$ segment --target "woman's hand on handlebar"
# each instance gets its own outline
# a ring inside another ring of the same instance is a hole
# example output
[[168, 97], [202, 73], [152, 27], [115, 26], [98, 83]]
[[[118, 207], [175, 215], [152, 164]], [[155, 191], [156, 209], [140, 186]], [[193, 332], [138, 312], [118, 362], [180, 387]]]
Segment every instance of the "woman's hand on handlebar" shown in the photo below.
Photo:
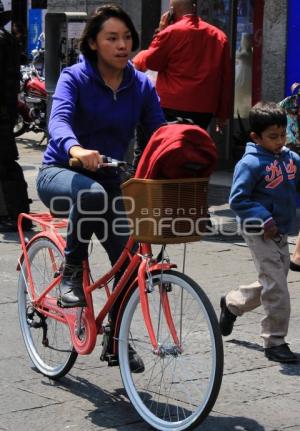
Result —
[[103, 164], [103, 160], [101, 155], [100, 155], [98, 151], [94, 150], [90, 150], [83, 148], [80, 146], [73, 146], [69, 151], [69, 153], [70, 157], [74, 158], [79, 159], [81, 163], [83, 168], [94, 172], [98, 170], [101, 166]]

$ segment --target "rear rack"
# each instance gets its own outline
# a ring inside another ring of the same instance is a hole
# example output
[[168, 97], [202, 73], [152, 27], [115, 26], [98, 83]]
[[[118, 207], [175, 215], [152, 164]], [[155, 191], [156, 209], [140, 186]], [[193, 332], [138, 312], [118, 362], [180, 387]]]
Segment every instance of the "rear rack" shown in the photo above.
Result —
[[61, 219], [54, 216], [50, 213], [48, 212], [46, 213], [23, 213], [21, 214], [22, 218], [26, 218], [32, 221], [33, 223], [38, 224], [41, 226], [42, 230], [64, 229], [68, 226], [68, 219], [65, 218]]

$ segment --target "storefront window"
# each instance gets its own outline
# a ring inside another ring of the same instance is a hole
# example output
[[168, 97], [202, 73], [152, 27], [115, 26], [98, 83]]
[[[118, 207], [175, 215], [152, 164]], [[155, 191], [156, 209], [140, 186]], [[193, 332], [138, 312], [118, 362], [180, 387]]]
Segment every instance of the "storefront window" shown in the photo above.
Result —
[[[220, 158], [226, 160], [238, 160], [244, 151], [244, 146], [247, 139], [248, 123], [248, 118], [250, 107], [260, 99], [261, 81], [261, 37], [262, 29], [264, 0], [198, 0], [197, 10], [199, 15], [203, 20], [212, 24], [224, 31], [230, 39], [235, 71], [234, 96], [233, 119], [226, 131], [223, 135], [215, 135], [212, 127], [211, 132], [219, 147]], [[163, 10], [167, 10], [169, 4], [169, 0], [162, 0]]]
[[237, 22], [236, 45], [235, 83], [234, 114], [234, 118], [248, 118], [249, 111], [252, 105], [252, 76], [253, 42], [253, 0], [238, 0], [237, 7]]
[[[233, 26], [232, 21], [234, 0], [198, 0], [198, 13], [203, 20], [223, 30], [230, 40], [230, 44], [232, 43], [231, 38], [233, 31]], [[230, 160], [232, 156], [231, 153], [231, 123], [225, 128], [221, 134], [215, 132], [215, 126], [213, 122], [209, 131], [217, 145], [219, 150], [219, 162], [221, 167], [224, 162]]]
[[198, 8], [198, 12], [202, 19], [216, 26], [224, 31], [228, 36], [230, 33], [230, 18], [231, 14], [230, 12], [232, 0], [200, 0]]
[[236, 31], [235, 35], [236, 45], [233, 49], [236, 61], [235, 68], [235, 88], [234, 111], [234, 119], [239, 117], [246, 119], [252, 104], [252, 67], [253, 45], [253, 13], [255, 0], [238, 0], [234, 2], [231, 0], [203, 0], [199, 2], [198, 11], [202, 18], [221, 29], [230, 37], [234, 29], [231, 28], [232, 10], [233, 5], [236, 4]]

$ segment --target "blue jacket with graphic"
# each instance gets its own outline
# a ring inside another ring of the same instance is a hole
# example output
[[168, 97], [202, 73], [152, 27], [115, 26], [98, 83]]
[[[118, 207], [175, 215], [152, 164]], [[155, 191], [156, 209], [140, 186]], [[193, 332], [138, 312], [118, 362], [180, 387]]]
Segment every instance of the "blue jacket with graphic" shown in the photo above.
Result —
[[97, 150], [102, 154], [117, 159], [122, 160], [132, 138], [137, 124], [141, 123], [148, 138], [165, 120], [156, 91], [151, 83], [144, 73], [135, 70], [129, 61], [125, 69], [122, 83], [116, 92], [106, 85], [96, 67], [83, 56], [82, 61], [63, 70], [58, 81], [54, 95], [49, 125], [49, 142], [44, 155], [43, 164], [54, 164], [67, 165], [69, 157], [68, 153], [71, 147], [78, 144], [87, 149]]
[[300, 174], [300, 157], [294, 152], [284, 146], [280, 154], [274, 154], [260, 146], [251, 142], [247, 144], [245, 154], [236, 166], [229, 201], [231, 209], [234, 211], [242, 223], [254, 219], [259, 219], [262, 225], [273, 218], [280, 234], [285, 234], [294, 232], [295, 226], [296, 204], [296, 185], [299, 184]]

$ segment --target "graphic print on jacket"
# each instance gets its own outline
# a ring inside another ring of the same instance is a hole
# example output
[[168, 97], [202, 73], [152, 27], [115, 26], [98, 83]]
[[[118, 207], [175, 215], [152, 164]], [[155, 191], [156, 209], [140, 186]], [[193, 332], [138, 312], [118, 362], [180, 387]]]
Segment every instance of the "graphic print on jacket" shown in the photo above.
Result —
[[235, 212], [241, 222], [244, 222], [251, 219], [260, 219], [262, 224], [269, 219], [273, 218], [278, 228], [280, 234], [283, 234], [295, 232], [296, 200], [296, 196], [297, 192], [296, 188], [299, 183], [300, 177], [300, 157], [294, 152], [284, 146], [280, 154], [274, 154], [260, 146], [251, 142], [247, 144], [245, 154], [235, 167], [233, 185], [230, 195], [229, 201], [231, 209]]
[[[279, 162], [280, 161], [276, 160], [275, 161], [270, 164], [272, 165], [266, 166], [266, 171], [271, 173], [267, 175], [266, 174], [265, 179], [267, 183], [266, 188], [276, 188], [278, 185], [284, 181], [284, 178], [281, 166], [280, 167]], [[290, 159], [289, 163], [282, 162], [285, 170], [288, 175], [288, 180], [293, 180], [296, 176], [297, 168], [292, 159]]]

